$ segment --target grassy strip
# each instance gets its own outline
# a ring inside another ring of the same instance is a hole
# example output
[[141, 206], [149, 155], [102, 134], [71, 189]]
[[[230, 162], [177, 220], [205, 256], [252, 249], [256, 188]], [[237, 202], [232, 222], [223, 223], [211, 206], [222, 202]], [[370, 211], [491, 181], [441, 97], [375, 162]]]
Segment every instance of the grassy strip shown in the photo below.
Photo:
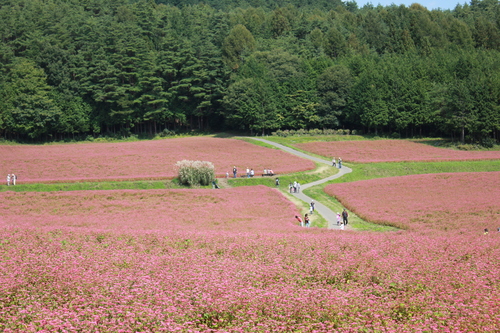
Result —
[[380, 178], [402, 176], [420, 174], [450, 173], [463, 172], [485, 172], [500, 171], [500, 160], [483, 160], [481, 161], [456, 161], [434, 162], [402, 162], [380, 163], [358, 164], [349, 163], [344, 165], [352, 168], [353, 172], [333, 181], [336, 183], [341, 183]]
[[169, 180], [167, 181], [138, 181], [126, 182], [128, 181], [120, 182], [89, 182], [67, 183], [44, 184], [40, 183], [30, 184], [19, 184], [15, 186], [0, 186], [0, 191], [4, 192], [4, 191], [27, 192], [25, 191], [36, 192], [67, 191], [96, 190], [122, 190], [126, 189], [137, 190], [160, 189], [185, 188], [185, 187], [180, 186], [176, 180]]
[[271, 177], [238, 178], [228, 178], [228, 184], [233, 187], [263, 185], [273, 187], [275, 187], [275, 179], [279, 177], [280, 183], [279, 189], [287, 192], [289, 189], [288, 184], [296, 181], [302, 184], [308, 183], [328, 177], [337, 173], [339, 170], [322, 164], [316, 163], [316, 168], [312, 170], [294, 173], [290, 174], [278, 175]]

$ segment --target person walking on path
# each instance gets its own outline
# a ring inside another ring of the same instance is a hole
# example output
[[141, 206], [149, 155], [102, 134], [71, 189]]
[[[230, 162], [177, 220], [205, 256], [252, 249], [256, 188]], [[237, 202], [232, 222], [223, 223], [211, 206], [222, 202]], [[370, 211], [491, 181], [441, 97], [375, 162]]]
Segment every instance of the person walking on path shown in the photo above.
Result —
[[342, 214], [343, 224], [346, 225], [348, 224], [348, 213], [344, 207]]
[[340, 170], [342, 167], [342, 160], [339, 156], [338, 160], [338, 164]]
[[337, 219], [337, 225], [340, 225], [341, 220], [341, 216], [339, 212], [337, 212], [336, 221]]
[[297, 182], [297, 187], [296, 188], [298, 193], [300, 193], [300, 184], [301, 183]]
[[237, 169], [235, 165], [233, 168], [233, 178], [236, 178], [237, 176]]
[[315, 203], [313, 199], [310, 204], [311, 215], [312, 213], [313, 215], [315, 208]]
[[309, 214], [305, 214], [304, 220], [305, 222], [305, 227], [310, 227], [310, 219], [308, 215]]
[[332, 162], [332, 166], [335, 167], [336, 167], [336, 161], [335, 157], [333, 157]]
[[304, 225], [303, 221], [301, 217], [296, 215], [295, 217], [299, 222], [300, 226], [303, 227]]

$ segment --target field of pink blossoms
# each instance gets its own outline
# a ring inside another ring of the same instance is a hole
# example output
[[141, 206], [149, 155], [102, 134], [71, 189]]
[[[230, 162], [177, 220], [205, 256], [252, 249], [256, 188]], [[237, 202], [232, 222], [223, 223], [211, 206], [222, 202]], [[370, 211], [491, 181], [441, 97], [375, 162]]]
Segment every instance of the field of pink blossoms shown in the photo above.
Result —
[[463, 233], [481, 233], [486, 228], [496, 231], [500, 226], [500, 172], [477, 172], [473, 173], [455, 173], [429, 174], [375, 179], [348, 183], [327, 185], [325, 192], [341, 201], [343, 205], [356, 212], [360, 216], [368, 221], [395, 226], [404, 229], [422, 232], [441, 230]]
[[341, 157], [343, 161], [361, 163], [386, 162], [415, 161], [448, 161], [477, 160], [500, 159], [500, 151], [463, 151], [433, 147], [426, 144], [404, 140], [369, 140], [365, 141], [346, 141], [324, 142], [314, 142], [295, 144], [296, 147], [331, 159]]
[[217, 176], [224, 176], [226, 172], [231, 173], [233, 166], [237, 166], [242, 174], [247, 167], [254, 169], [257, 175], [270, 167], [275, 173], [284, 174], [312, 169], [316, 166], [312, 162], [278, 150], [261, 147], [240, 140], [206, 137], [185, 138], [131, 142], [109, 143], [92, 143], [32, 146], [28, 145], [10, 146], [0, 145], [0, 174], [16, 173], [19, 183], [48, 182], [59, 182], [115, 180], [162, 179], [174, 178], [177, 174], [175, 167], [176, 162], [184, 159], [209, 161], [214, 163]]
[[486, 235], [470, 230], [460, 233], [442, 230], [434, 233], [403, 231], [391, 233], [370, 233], [299, 228], [294, 222], [295, 208], [275, 190], [259, 186], [217, 190], [102, 191], [51, 193], [0, 193], [0, 332], [348, 332], [499, 332], [500, 323], [500, 232]]

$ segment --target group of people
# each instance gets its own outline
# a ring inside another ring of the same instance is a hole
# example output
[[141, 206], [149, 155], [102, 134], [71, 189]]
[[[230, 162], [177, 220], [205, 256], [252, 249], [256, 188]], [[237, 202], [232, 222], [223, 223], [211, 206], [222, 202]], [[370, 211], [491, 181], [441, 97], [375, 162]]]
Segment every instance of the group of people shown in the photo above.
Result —
[[[251, 178], [255, 176], [255, 171], [251, 168], [246, 167], [246, 176], [247, 178]], [[274, 171], [271, 169], [264, 169], [263, 176], [272, 176], [274, 175]], [[232, 174], [233, 172], [233, 178], [237, 178], [238, 170], [236, 166], [233, 166]], [[229, 172], [226, 172], [226, 178], [229, 178]]]
[[332, 166], [335, 167], [338, 165], [339, 170], [342, 166], [342, 159], [339, 157], [337, 161], [334, 156], [332, 159]]
[[[315, 203], [313, 199], [310, 204], [310, 207], [309, 214], [305, 213], [304, 219], [297, 215], [295, 217], [299, 223], [301, 227], [310, 227], [310, 215], [313, 215], [315, 210]], [[337, 212], [337, 227], [338, 225], [342, 231], [345, 227], [348, 223], [348, 217], [349, 215], [346, 209], [344, 208], [342, 212], [342, 213]]]
[[294, 183], [289, 183], [289, 192], [292, 193], [299, 193], [300, 191], [300, 183], [299, 183], [296, 181], [292, 182]]
[[295, 217], [299, 222], [301, 227], [310, 227], [310, 218], [308, 214], [305, 214], [304, 219], [297, 215]]
[[247, 178], [249, 178], [254, 177], [255, 173], [253, 169], [249, 169], [247, 166], [246, 171]]
[[12, 185], [16, 185], [17, 177], [15, 174], [8, 174], [6, 180], [7, 186], [10, 186], [12, 183]]

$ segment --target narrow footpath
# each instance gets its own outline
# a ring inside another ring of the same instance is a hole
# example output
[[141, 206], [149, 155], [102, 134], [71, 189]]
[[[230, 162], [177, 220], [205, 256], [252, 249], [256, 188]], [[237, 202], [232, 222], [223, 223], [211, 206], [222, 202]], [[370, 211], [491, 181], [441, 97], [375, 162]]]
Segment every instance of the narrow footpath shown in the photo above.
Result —
[[[309, 159], [316, 162], [326, 164], [331, 166], [331, 161], [329, 161], [306, 154], [289, 147], [267, 140], [261, 138], [251, 137], [251, 139], [263, 142], [267, 144], [272, 145], [282, 150], [298, 156], [304, 158]], [[321, 203], [315, 200], [315, 212], [323, 216], [328, 223], [328, 229], [341, 229], [336, 223], [336, 213]], [[337, 174], [331, 176], [317, 181], [305, 184], [301, 184], [301, 190], [307, 189], [307, 188], [321, 184], [340, 177], [348, 173], [352, 172], [352, 169], [342, 166]], [[301, 192], [297, 193], [292, 193], [294, 196], [307, 203], [310, 203], [313, 199], [309, 197]], [[346, 229], [348, 229], [350, 225], [346, 225]]]

